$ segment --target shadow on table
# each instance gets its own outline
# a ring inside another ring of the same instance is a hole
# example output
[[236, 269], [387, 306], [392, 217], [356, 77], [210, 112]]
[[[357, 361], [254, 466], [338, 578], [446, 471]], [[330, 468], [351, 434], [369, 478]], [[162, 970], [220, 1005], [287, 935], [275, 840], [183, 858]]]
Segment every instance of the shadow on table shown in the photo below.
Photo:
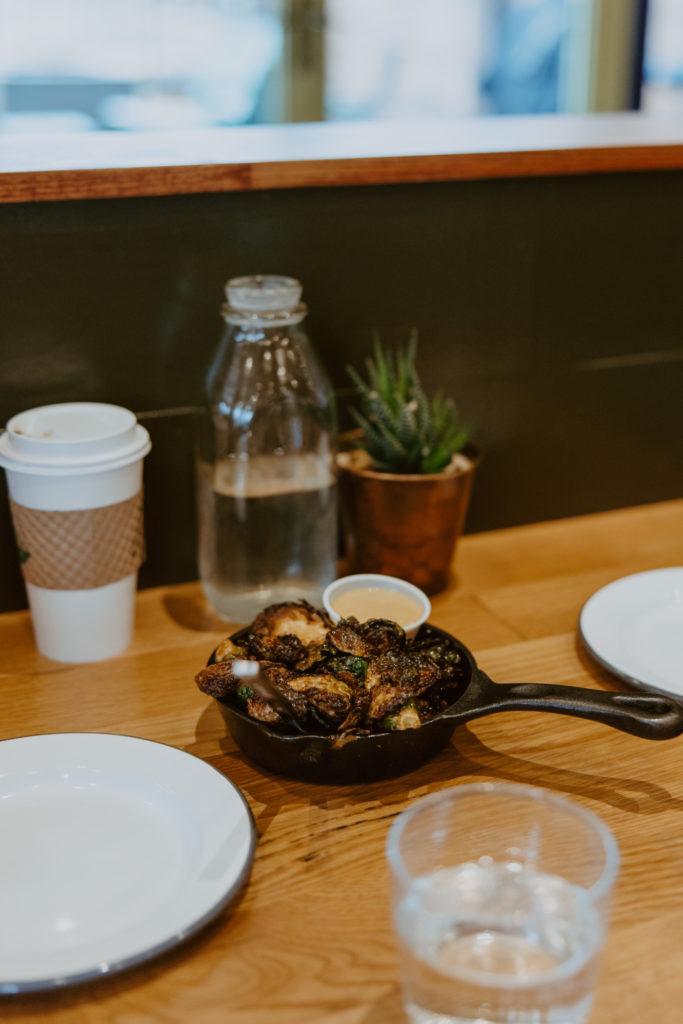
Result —
[[[486, 745], [466, 725], [457, 729], [451, 742], [424, 765], [404, 775], [373, 782], [341, 785], [301, 781], [277, 774], [257, 764], [238, 748], [227, 730], [219, 740], [221, 753], [204, 758], [235, 783], [247, 795], [261, 839], [282, 808], [303, 805], [314, 806], [326, 811], [347, 809], [338, 824], [339, 833], [348, 828], [353, 829], [361, 818], [366, 818], [364, 808], [374, 805], [373, 820], [391, 821], [405, 806], [405, 801], [454, 784], [482, 778], [538, 786], [579, 798], [585, 797], [627, 812], [649, 815], [671, 810], [683, 810], [683, 800], [671, 795], [666, 788], [648, 780], [615, 774], [598, 774], [553, 766], [534, 759], [502, 753]], [[206, 751], [208, 736], [214, 737], [211, 746], [215, 746], [217, 710], [211, 704], [201, 716], [196, 727], [197, 751], [187, 747], [189, 752]]]
[[670, 810], [683, 810], [683, 800], [673, 796], [663, 787], [647, 780], [613, 775], [601, 775], [561, 768], [498, 752], [483, 743], [466, 728], [457, 734], [455, 745], [458, 761], [458, 775], [477, 776], [536, 786], [578, 797], [586, 797], [632, 813], [655, 814]]
[[227, 623], [218, 616], [201, 593], [196, 590], [196, 586], [192, 584], [184, 588], [178, 587], [164, 594], [162, 601], [164, 609], [171, 619], [183, 628], [197, 632], [221, 632], [226, 635], [234, 630]]

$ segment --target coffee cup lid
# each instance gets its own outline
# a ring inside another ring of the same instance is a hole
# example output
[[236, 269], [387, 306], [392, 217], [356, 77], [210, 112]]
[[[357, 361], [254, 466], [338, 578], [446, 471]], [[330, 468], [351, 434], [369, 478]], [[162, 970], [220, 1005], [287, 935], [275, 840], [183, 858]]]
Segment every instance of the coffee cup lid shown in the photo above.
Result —
[[151, 445], [148, 432], [137, 421], [134, 413], [122, 407], [105, 403], [75, 402], [42, 406], [19, 413], [10, 419], [0, 439], [0, 466], [13, 471], [51, 475], [94, 472], [121, 466], [141, 458], [149, 452]]

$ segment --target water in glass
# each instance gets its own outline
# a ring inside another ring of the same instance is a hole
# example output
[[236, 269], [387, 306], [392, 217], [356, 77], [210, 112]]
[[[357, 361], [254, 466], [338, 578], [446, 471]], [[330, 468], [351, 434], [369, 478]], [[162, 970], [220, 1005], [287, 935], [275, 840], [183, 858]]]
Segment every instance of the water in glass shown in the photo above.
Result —
[[253, 456], [248, 462], [249, 481], [238, 485], [235, 478], [240, 475], [235, 460], [225, 459], [214, 466], [206, 463], [199, 466], [198, 489], [200, 530], [199, 563], [201, 577], [208, 599], [221, 616], [237, 622], [252, 618], [267, 605], [280, 601], [305, 599], [319, 606], [323, 588], [334, 577], [336, 564], [336, 486], [328, 460], [303, 454]]
[[323, 589], [336, 576], [337, 532], [335, 467], [336, 427], [333, 392], [302, 325], [307, 309], [301, 298], [301, 284], [294, 279], [275, 275], [232, 279], [226, 286], [225, 333], [207, 378], [207, 405], [198, 427], [198, 553], [200, 578], [209, 602], [220, 615], [235, 623], [247, 623], [268, 604], [302, 599], [319, 605]]
[[484, 856], [478, 862], [443, 868], [415, 880], [396, 910], [406, 1008], [413, 1024], [583, 1024], [589, 1014], [602, 939], [600, 919], [584, 890], [559, 877], [537, 872], [515, 862], [497, 863]]

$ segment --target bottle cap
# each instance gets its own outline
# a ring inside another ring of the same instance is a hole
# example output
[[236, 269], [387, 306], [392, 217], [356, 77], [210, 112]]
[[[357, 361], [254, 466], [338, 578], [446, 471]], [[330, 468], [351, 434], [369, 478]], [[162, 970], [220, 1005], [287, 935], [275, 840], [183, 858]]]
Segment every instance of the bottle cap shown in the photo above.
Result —
[[231, 306], [248, 311], [282, 311], [295, 309], [299, 301], [302, 293], [302, 287], [299, 281], [290, 277], [274, 275], [254, 275], [231, 279], [226, 285], [226, 294]]
[[235, 278], [228, 281], [225, 290], [228, 301], [223, 310], [223, 315], [227, 321], [241, 323], [247, 322], [255, 324], [262, 323], [275, 324], [296, 322], [302, 319], [306, 312], [306, 306], [301, 302], [302, 286], [296, 278], [278, 275], [255, 275]]

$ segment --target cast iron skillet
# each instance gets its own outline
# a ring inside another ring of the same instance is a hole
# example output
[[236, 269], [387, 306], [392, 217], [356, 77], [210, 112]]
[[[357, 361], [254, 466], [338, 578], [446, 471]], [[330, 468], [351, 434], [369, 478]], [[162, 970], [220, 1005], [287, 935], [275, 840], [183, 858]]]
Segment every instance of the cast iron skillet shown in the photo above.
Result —
[[[465, 663], [465, 689], [452, 705], [416, 729], [349, 736], [286, 734], [250, 717], [226, 699], [216, 699], [234, 741], [254, 762], [283, 775], [317, 782], [344, 783], [373, 780], [402, 774], [426, 762], [447, 744], [456, 726], [482, 716], [502, 711], [531, 710], [555, 713], [590, 719], [646, 739], [668, 739], [683, 733], [683, 705], [664, 695], [593, 690], [576, 687], [534, 683], [496, 684], [478, 667], [472, 654], [462, 643], [436, 627], [427, 624], [421, 628], [418, 637], [448, 638], [456, 643]], [[237, 642], [243, 630], [232, 635]]]

